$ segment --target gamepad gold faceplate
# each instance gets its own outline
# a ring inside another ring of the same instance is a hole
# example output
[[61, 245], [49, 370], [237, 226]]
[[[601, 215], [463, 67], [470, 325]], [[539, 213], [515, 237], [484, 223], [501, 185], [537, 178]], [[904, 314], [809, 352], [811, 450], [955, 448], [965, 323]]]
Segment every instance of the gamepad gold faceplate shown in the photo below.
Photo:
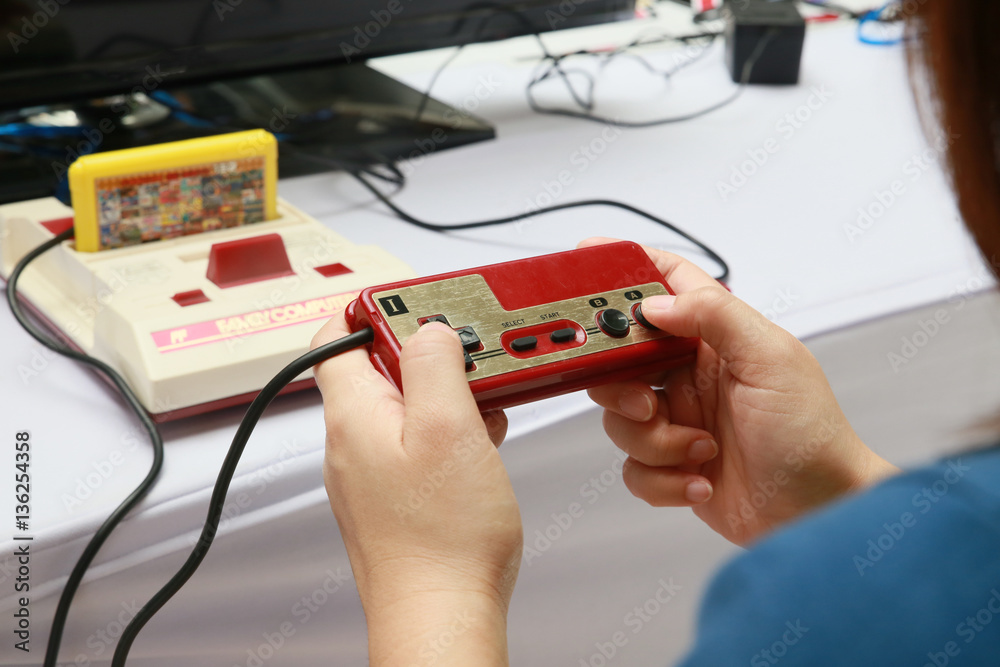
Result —
[[[470, 381], [659, 339], [671, 337], [667, 333], [646, 328], [636, 323], [631, 313], [632, 307], [648, 296], [670, 294], [662, 284], [653, 282], [618, 290], [596, 293], [511, 311], [503, 308], [482, 276], [477, 273], [442, 280], [397, 288], [371, 294], [375, 303], [400, 345], [420, 327], [419, 318], [440, 314], [445, 316], [452, 327], [473, 326], [482, 343], [483, 350], [471, 353], [476, 368], [466, 375]], [[587, 335], [582, 345], [527, 358], [519, 358], [508, 353], [501, 345], [501, 336], [507, 332], [543, 323], [552, 320], [567, 320], [578, 324]], [[595, 320], [601, 309], [618, 309], [629, 316], [630, 330], [626, 336], [618, 338], [602, 333]]]

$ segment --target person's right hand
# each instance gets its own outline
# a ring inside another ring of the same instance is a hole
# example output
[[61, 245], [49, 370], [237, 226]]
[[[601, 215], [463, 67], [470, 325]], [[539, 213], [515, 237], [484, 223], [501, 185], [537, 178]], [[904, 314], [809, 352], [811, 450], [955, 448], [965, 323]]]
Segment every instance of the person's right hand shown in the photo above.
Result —
[[[857, 436], [841, 410], [818, 362], [802, 343], [735, 296], [695, 265], [673, 254], [645, 248], [677, 296], [654, 296], [642, 301], [642, 314], [652, 325], [677, 336], [702, 338], [695, 364], [656, 377], [590, 388], [590, 397], [605, 409], [604, 426], [612, 441], [628, 455], [623, 471], [624, 482], [633, 494], [655, 506], [690, 506], [710, 527], [734, 543], [745, 545], [782, 523], [843, 494], [867, 486], [897, 471], [873, 452]], [[587, 239], [580, 247], [612, 242], [608, 239]]]

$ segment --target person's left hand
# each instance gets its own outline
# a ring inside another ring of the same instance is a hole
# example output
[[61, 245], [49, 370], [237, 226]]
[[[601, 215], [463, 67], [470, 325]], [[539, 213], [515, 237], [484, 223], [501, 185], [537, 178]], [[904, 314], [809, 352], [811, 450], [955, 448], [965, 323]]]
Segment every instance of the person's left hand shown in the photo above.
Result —
[[[347, 549], [368, 620], [371, 664], [410, 664], [419, 644], [436, 633], [460, 631], [472, 653], [454, 647], [440, 664], [506, 664], [506, 645], [496, 633], [505, 633], [506, 612], [521, 560], [522, 522], [510, 482], [496, 448], [506, 433], [506, 417], [499, 411], [481, 415], [468, 385], [458, 334], [441, 323], [428, 323], [404, 343], [400, 362], [404, 397], [372, 365], [365, 349], [355, 349], [319, 364], [314, 371], [323, 396], [327, 437], [324, 477], [331, 504]], [[350, 333], [342, 315], [330, 320], [313, 339], [313, 349]]]

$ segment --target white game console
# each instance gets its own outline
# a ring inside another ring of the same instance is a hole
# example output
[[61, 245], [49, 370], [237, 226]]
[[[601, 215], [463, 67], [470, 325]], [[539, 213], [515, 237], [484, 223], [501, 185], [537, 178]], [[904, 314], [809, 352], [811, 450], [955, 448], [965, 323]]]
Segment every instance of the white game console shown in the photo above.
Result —
[[[125, 377], [155, 421], [166, 421], [247, 402], [285, 365], [308, 350], [311, 338], [326, 319], [343, 310], [364, 287], [415, 277], [410, 267], [377, 246], [356, 246], [279, 198], [277, 220], [96, 252], [78, 252], [70, 239], [32, 262], [19, 280], [18, 291], [33, 310], [64, 342], [111, 365]], [[52, 197], [0, 206], [0, 271], [6, 279], [21, 257], [72, 224], [73, 210]], [[308, 372], [289, 385], [289, 391], [314, 385]]]

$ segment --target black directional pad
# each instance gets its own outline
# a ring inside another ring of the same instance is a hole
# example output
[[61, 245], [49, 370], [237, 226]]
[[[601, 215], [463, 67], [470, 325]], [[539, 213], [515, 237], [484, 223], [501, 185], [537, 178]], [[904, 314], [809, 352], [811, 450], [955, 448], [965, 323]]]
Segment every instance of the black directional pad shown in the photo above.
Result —
[[465, 367], [466, 373], [474, 369], [474, 363], [468, 351], [464, 351]]
[[481, 340], [472, 326], [466, 326], [456, 330], [460, 338], [462, 346], [467, 352], [475, 351], [481, 348]]
[[434, 316], [424, 317], [419, 319], [420, 326], [429, 322], [439, 322], [444, 324], [448, 326], [451, 326], [447, 319], [444, 315], [439, 314]]

